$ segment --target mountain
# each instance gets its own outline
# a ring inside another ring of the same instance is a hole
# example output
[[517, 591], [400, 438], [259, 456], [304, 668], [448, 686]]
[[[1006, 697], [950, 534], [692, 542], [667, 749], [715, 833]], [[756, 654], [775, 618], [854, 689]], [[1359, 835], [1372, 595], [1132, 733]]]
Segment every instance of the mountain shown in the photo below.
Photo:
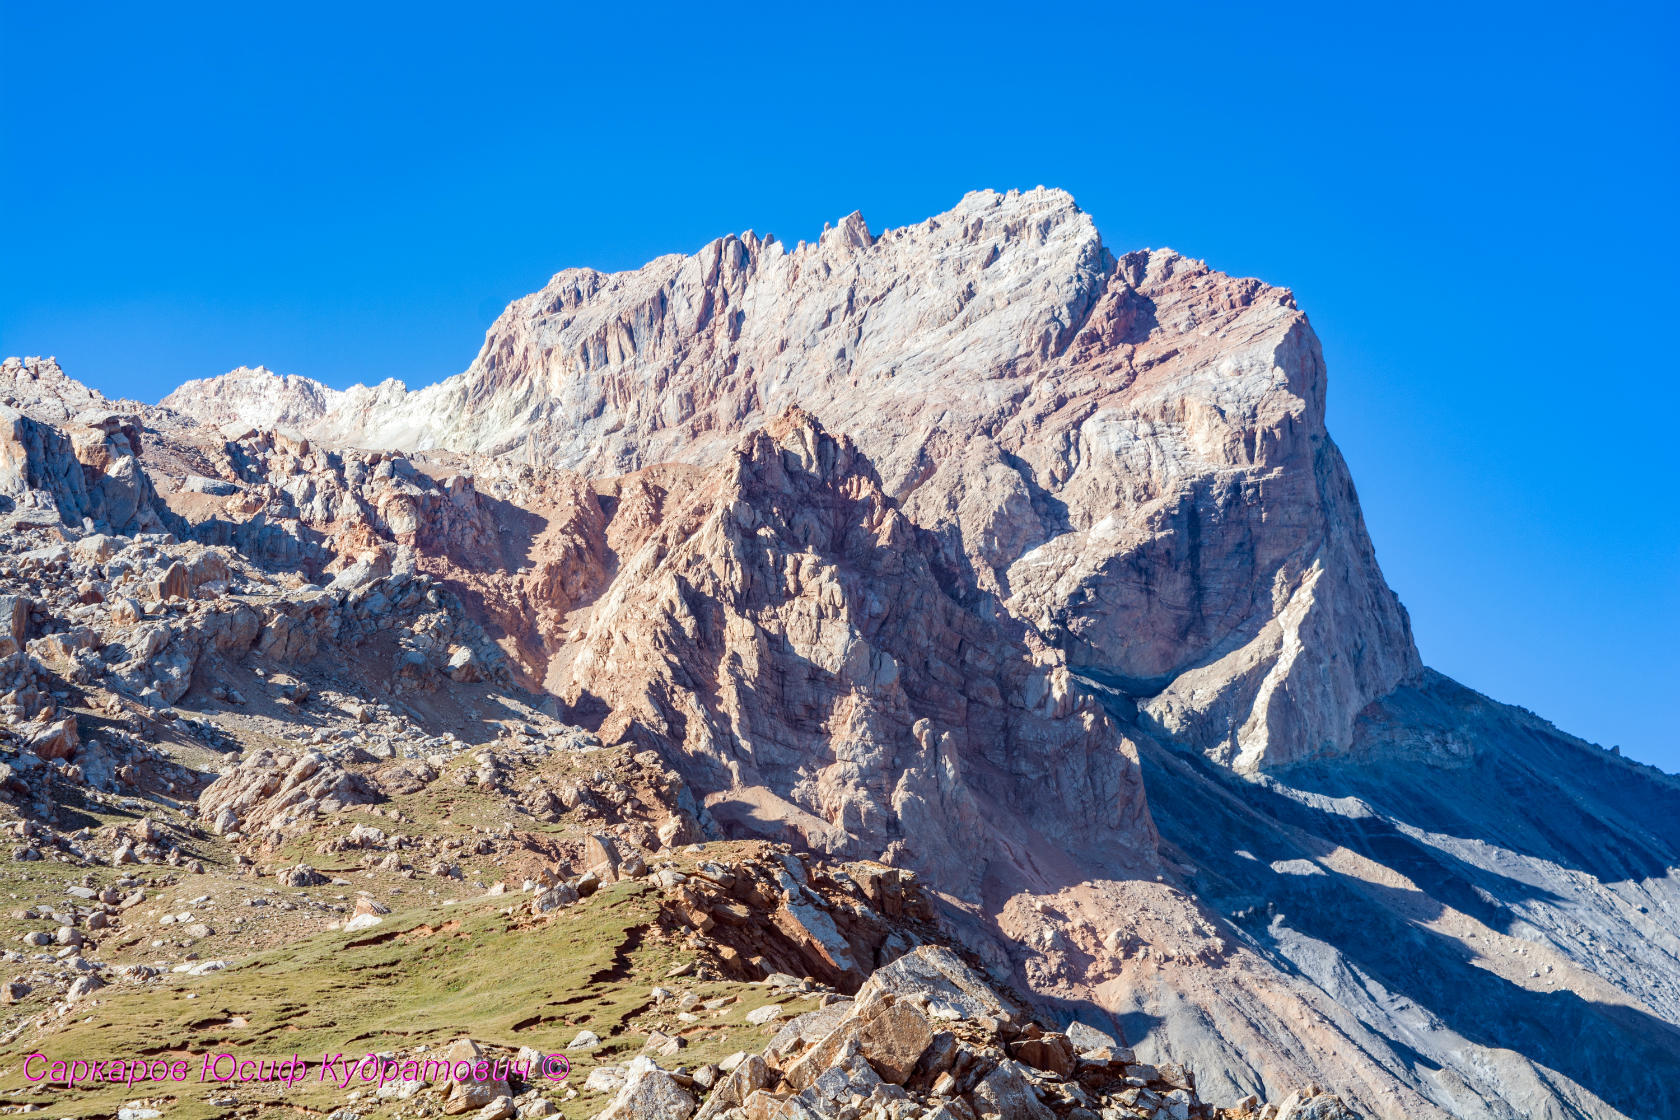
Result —
[[1079, 663], [1113, 677], [1178, 736], [1244, 770], [1347, 749], [1357, 713], [1420, 668], [1405, 615], [1378, 571], [1344, 463], [1323, 429], [1325, 369], [1317, 341], [1289, 292], [1221, 275], [1167, 250], [1114, 256], [1065, 192], [973, 193], [949, 214], [873, 237], [857, 214], [792, 250], [752, 234], [718, 239], [693, 257], [664, 257], [631, 274], [566, 270], [498, 318], [471, 369], [433, 387], [405, 394], [392, 383], [338, 393], [303, 379], [250, 370], [183, 386], [162, 404], [208, 424], [284, 419], [326, 445], [488, 452], [597, 477], [660, 463], [713, 463], [726, 456], [737, 437], [795, 405], [855, 440], [907, 517], [936, 534], [973, 583]]
[[[15, 534], [160, 534], [228, 555], [250, 586], [292, 571], [306, 599], [359, 635], [412, 585], [430, 588], [447, 622], [420, 615], [370, 670], [336, 634], [304, 642], [285, 670], [307, 684], [333, 660], [368, 689], [484, 692], [469, 710], [432, 700], [412, 717], [478, 742], [488, 710], [518, 710], [669, 775], [644, 815], [616, 813], [623, 844], [657, 853], [665, 826], [713, 845], [777, 844], [817, 879], [866, 860], [925, 888], [930, 925], [893, 933], [890, 915], [804, 940], [808, 975], [848, 992], [913, 944], [935, 937], [1020, 996], [1043, 1024], [1097, 1024], [1156, 1068], [1186, 1070], [1201, 1109], [1298, 1094], [1285, 1116], [1334, 1107], [1380, 1117], [1680, 1116], [1680, 782], [1475, 693], [1422, 666], [1404, 610], [1382, 577], [1347, 468], [1323, 425], [1328, 376], [1316, 336], [1290, 293], [1159, 249], [1115, 254], [1065, 192], [979, 192], [920, 225], [873, 234], [856, 213], [793, 249], [750, 232], [619, 275], [568, 269], [499, 317], [470, 369], [433, 386], [336, 389], [251, 368], [183, 386], [155, 407], [104, 402], [43, 361], [7, 362], [0, 386], [14, 417], [0, 481]], [[194, 705], [221, 669], [118, 672], [110, 701]], [[684, 922], [714, 941], [741, 923], [670, 883]], [[591, 810], [538, 774], [529, 797], [564, 826]], [[717, 965], [794, 950], [741, 941]], [[799, 912], [792, 882], [755, 904]], [[1059, 1116], [1086, 1107], [1039, 1086]]]

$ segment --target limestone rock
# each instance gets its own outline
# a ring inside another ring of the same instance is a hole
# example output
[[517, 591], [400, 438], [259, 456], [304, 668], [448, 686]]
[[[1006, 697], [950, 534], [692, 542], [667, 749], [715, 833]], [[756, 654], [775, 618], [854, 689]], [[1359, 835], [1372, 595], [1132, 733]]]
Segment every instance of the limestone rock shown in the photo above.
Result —
[[[602, 737], [655, 744], [669, 728], [684, 728], [675, 759], [689, 785], [712, 790], [706, 809], [728, 825], [793, 837], [817, 849], [861, 857], [888, 850], [961, 894], [977, 890], [978, 852], [1006, 867], [1019, 863], [1011, 837], [1033, 832], [1073, 850], [1101, 851], [1109, 858], [1152, 860], [1154, 835], [1131, 747], [1093, 700], [1070, 697], [1060, 706], [1022, 701], [1066, 664], [1009, 618], [972, 611], [947, 585], [944, 555], [935, 538], [911, 524], [881, 491], [875, 471], [850, 440], [829, 435], [808, 413], [792, 411], [766, 431], [743, 438], [731, 462], [668, 489], [619, 574], [623, 587], [583, 636], [561, 693], [574, 702], [587, 689], [615, 708]], [[837, 979], [863, 969], [828, 918], [786, 887], [778, 924], [821, 951]], [[698, 707], [690, 682], [715, 675], [716, 692]]]
[[983, 1120], [1053, 1120], [1055, 1114], [1039, 1098], [1031, 1083], [1017, 1064], [1005, 1061], [1001, 1063], [973, 1089], [972, 1098], [976, 1113]]
[[292, 828], [299, 820], [314, 817], [323, 801], [347, 806], [373, 799], [367, 781], [314, 750], [297, 754], [261, 749], [243, 758], [240, 766], [211, 783], [200, 797], [199, 809], [222, 833], [237, 827], [248, 833]]
[[1034, 1068], [1066, 1077], [1074, 1071], [1077, 1054], [1072, 1043], [1067, 1035], [1051, 1032], [1024, 1039], [1013, 1044], [1010, 1049], [1016, 1059]]
[[772, 1071], [761, 1055], [745, 1055], [731, 1068], [724, 1080], [714, 1089], [696, 1114], [695, 1120], [712, 1120], [743, 1104], [751, 1094], [771, 1083]]
[[696, 1111], [696, 1100], [667, 1073], [646, 1057], [636, 1057], [629, 1063], [624, 1084], [612, 1104], [596, 1115], [595, 1120], [687, 1120]]
[[1007, 1020], [1019, 1013], [1005, 1003], [982, 977], [949, 949], [942, 946], [924, 946], [899, 958], [874, 972], [859, 995], [860, 1001], [867, 1000], [875, 993], [889, 994], [901, 1001], [916, 999], [924, 1000], [933, 1019], [977, 1019], [985, 1017]]
[[[443, 1103], [443, 1112], [452, 1115], [485, 1109], [498, 1099], [511, 1097], [511, 1089], [505, 1079], [488, 1078], [483, 1080], [448, 1081]], [[484, 1050], [472, 1039], [458, 1039], [443, 1050], [443, 1058], [452, 1064], [465, 1061], [472, 1063], [486, 1056]]]
[[[513, 799], [505, 817], [561, 825], [573, 848], [540, 852], [527, 905], [505, 907], [514, 926], [543, 922], [658, 851], [648, 890], [692, 975], [773, 976], [791, 1011], [761, 1055], [772, 1077], [735, 1105], [750, 1116], [891, 1115], [916, 1107], [969, 1120], [971, 1102], [1034, 1112], [1017, 1079], [1069, 1118], [1147, 1110], [1173, 1118], [1275, 1086], [1330, 1085], [1289, 1105], [1436, 1120], [1454, 1114], [1627, 1116], [1676, 1113], [1677, 932], [1680, 784], [1418, 668], [1403, 612], [1382, 582], [1345, 467], [1324, 429], [1325, 368], [1310, 326], [1287, 292], [1160, 250], [1115, 255], [1065, 194], [977, 193], [926, 224], [875, 233], [855, 214], [806, 247], [745, 234], [617, 276], [572, 269], [507, 310], [466, 374], [415, 394], [396, 384], [339, 393], [256, 369], [181, 391], [166, 409], [104, 399], [41, 358], [0, 362], [0, 697], [7, 813], [47, 821], [73, 789], [183, 807], [218, 768], [191, 821], [146, 836], [20, 831], [16, 860], [201, 870], [195, 846], [224, 848], [253, 875], [316, 828], [366, 872], [515, 884], [511, 835], [452, 849], [359, 824], [449, 771], [471, 798]], [[629, 755], [657, 782], [568, 774], [555, 788], [518, 787], [504, 765], [452, 766], [458, 738], [418, 743], [418, 724], [478, 722], [518, 750], [564, 750], [583, 772]], [[934, 1033], [914, 1071], [872, 1061], [871, 1013], [914, 1007]], [[805, 857], [688, 860], [690, 843], [791, 840]], [[31, 949], [111, 927], [79, 909], [23, 936]], [[1039, 1030], [1071, 1010], [1137, 1028], [1131, 1039]], [[798, 1016], [797, 977], [851, 992], [855, 1000]], [[605, 838], [571, 891], [552, 870], [590, 831]], [[700, 1019], [722, 1009], [677, 998], [657, 1010]], [[592, 729], [534, 736], [535, 712]], [[319, 883], [307, 866], [278, 869], [276, 883]], [[144, 892], [112, 888], [132, 923]]]

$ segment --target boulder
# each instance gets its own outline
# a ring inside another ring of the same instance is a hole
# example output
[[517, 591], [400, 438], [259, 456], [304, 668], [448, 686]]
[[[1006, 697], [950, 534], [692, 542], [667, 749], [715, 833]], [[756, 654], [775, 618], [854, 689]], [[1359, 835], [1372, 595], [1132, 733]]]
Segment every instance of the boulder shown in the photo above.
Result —
[[902, 1096], [902, 1090], [893, 1089], [881, 1094], [885, 1083], [864, 1055], [858, 1039], [854, 1036], [846, 1042], [835, 1055], [830, 1065], [796, 1098], [821, 1117], [844, 1114], [877, 1096]]
[[[468, 1080], [458, 1081], [451, 1078], [444, 1095], [443, 1112], [452, 1115], [484, 1109], [499, 1097], [512, 1097], [511, 1088], [505, 1079]], [[464, 1038], [451, 1043], [443, 1052], [442, 1058], [453, 1065], [460, 1062], [473, 1063], [486, 1056], [484, 1050], [473, 1040]]]
[[631, 1060], [626, 1070], [626, 1079], [613, 1102], [604, 1110], [596, 1115], [595, 1120], [687, 1120], [696, 1111], [697, 1101], [668, 1074], [650, 1059], [639, 1056]]
[[42, 760], [52, 760], [70, 757], [75, 751], [79, 741], [76, 719], [72, 716], [66, 716], [60, 719], [46, 721], [33, 725], [26, 725], [19, 730], [28, 743], [31, 751]]
[[72, 1001], [77, 1001], [89, 995], [103, 987], [104, 983], [96, 975], [88, 974], [80, 977], [71, 983], [67, 991], [67, 998]]
[[864, 1056], [882, 1080], [895, 1085], [904, 1085], [933, 1039], [933, 1031], [925, 1015], [907, 1003], [895, 1002], [880, 1007], [864, 1021], [858, 1032], [858, 1044]]
[[971, 1097], [975, 1110], [980, 1120], [1056, 1120], [1054, 1112], [1041, 1101], [1029, 1078], [1017, 1063], [1004, 1060], [974, 1087]]
[[8, 594], [0, 596], [0, 637], [9, 637], [13, 645], [12, 653], [23, 647], [26, 642], [32, 602], [24, 596]]
[[1018, 1010], [1006, 1004], [979, 974], [947, 947], [921, 946], [875, 971], [857, 995], [861, 1003], [873, 992], [888, 993], [902, 1000], [914, 997], [926, 998], [927, 1014], [935, 1020], [976, 1019], [989, 1016], [1006, 1022], [1015, 1018]]
[[746, 1022], [755, 1026], [763, 1025], [781, 1017], [784, 1009], [779, 1004], [768, 1004], [749, 1011], [745, 1017]]
[[531, 908], [534, 913], [548, 913], [571, 905], [579, 901], [580, 896], [577, 889], [567, 884], [558, 884], [542, 890], [534, 895], [531, 902]]
[[1074, 1047], [1067, 1035], [1059, 1033], [1042, 1033], [1036, 1037], [1023, 1039], [1010, 1045], [1011, 1054], [1018, 1060], [1039, 1070], [1066, 1077], [1073, 1073], [1077, 1057]]
[[604, 834], [592, 834], [586, 837], [583, 860], [586, 870], [592, 872], [603, 882], [611, 882], [617, 880], [622, 858], [617, 843], [612, 837]]
[[1315, 1087], [1290, 1093], [1277, 1107], [1274, 1120], [1360, 1120], [1359, 1116], [1337, 1096], [1321, 1092]]
[[599, 1066], [590, 1071], [585, 1079], [583, 1087], [586, 1092], [599, 1093], [616, 1093], [625, 1085], [626, 1075], [624, 1068], [619, 1066]]
[[772, 1079], [772, 1070], [760, 1055], [746, 1055], [734, 1066], [714, 1090], [696, 1115], [695, 1120], [713, 1120], [734, 1108], [741, 1106], [752, 1093], [769, 1085]]
[[458, 683], [475, 683], [486, 679], [483, 666], [475, 651], [470, 647], [462, 645], [452, 648], [447, 664], [446, 670], [451, 679]]
[[1074, 1019], [1068, 1026], [1065, 1032], [1076, 1053], [1082, 1056], [1106, 1050], [1108, 1057], [1125, 1062], [1131, 1061], [1131, 1050], [1120, 1045], [1116, 1038], [1105, 1032]]

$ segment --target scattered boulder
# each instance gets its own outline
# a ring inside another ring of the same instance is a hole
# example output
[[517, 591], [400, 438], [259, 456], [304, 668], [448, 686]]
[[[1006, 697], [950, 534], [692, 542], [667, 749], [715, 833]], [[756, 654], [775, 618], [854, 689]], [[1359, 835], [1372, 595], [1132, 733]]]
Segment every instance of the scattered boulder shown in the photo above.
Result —
[[451, 651], [446, 670], [451, 679], [458, 683], [475, 683], [485, 679], [485, 671], [482, 663], [473, 649], [465, 645], [456, 647]]
[[85, 974], [72, 982], [67, 991], [67, 998], [73, 1002], [82, 999], [103, 987], [104, 983], [96, 976], [92, 974]]
[[1075, 1068], [1077, 1055], [1067, 1035], [1059, 1033], [1040, 1033], [1032, 1037], [1022, 1039], [1010, 1045], [1010, 1052], [1016, 1059], [1036, 1069], [1065, 1077], [1070, 1076]]
[[1315, 1086], [1291, 1093], [1277, 1107], [1273, 1120], [1361, 1120], [1358, 1114], [1351, 1109], [1337, 1096], [1323, 1092]]
[[[505, 1079], [488, 1079], [484, 1080], [448, 1081], [442, 1109], [447, 1114], [454, 1115], [483, 1109], [500, 1097], [512, 1097], [512, 1090]], [[459, 1039], [443, 1050], [443, 1059], [452, 1064], [464, 1061], [472, 1063], [485, 1056], [485, 1051], [472, 1039]]]
[[779, 1018], [783, 1015], [783, 1008], [777, 1004], [767, 1004], [748, 1012], [744, 1019], [750, 1024], [756, 1026], [765, 1024]]
[[31, 751], [40, 759], [48, 761], [71, 757], [80, 741], [76, 721], [72, 715], [27, 726], [20, 729], [20, 734], [27, 742]]
[[595, 1120], [686, 1120], [696, 1112], [697, 1102], [672, 1076], [647, 1057], [639, 1056], [631, 1060], [627, 1068], [625, 1081], [611, 1105], [596, 1116]]

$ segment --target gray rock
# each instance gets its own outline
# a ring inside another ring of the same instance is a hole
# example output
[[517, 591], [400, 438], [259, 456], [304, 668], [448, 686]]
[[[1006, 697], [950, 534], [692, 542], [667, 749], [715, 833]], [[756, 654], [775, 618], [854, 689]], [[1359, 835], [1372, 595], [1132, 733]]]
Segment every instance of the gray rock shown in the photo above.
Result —
[[1005, 1004], [985, 980], [950, 950], [941, 946], [923, 946], [874, 971], [858, 995], [862, 1002], [870, 992], [888, 993], [900, 999], [926, 998], [928, 1015], [935, 1020], [977, 1019], [986, 1016], [1007, 1020], [1015, 1016], [1015, 1010]]
[[594, 1120], [687, 1120], [696, 1110], [698, 1102], [671, 1077], [646, 1056], [633, 1058], [626, 1070], [626, 1080], [611, 1105], [600, 1113]]
[[1055, 1120], [1055, 1113], [1042, 1102], [1023, 1068], [1017, 1063], [1007, 1060], [1002, 1062], [977, 1084], [970, 1096], [980, 1120]]
[[103, 987], [103, 982], [96, 975], [86, 974], [72, 982], [67, 992], [67, 997], [73, 1001], [84, 998]]
[[593, 1093], [617, 1093], [626, 1083], [626, 1071], [622, 1066], [608, 1066], [599, 1066], [591, 1070], [584, 1082], [584, 1090]]
[[742, 1055], [739, 1061], [729, 1069], [723, 1080], [712, 1092], [697, 1114], [694, 1120], [711, 1120], [742, 1104], [751, 1093], [768, 1085], [772, 1079], [772, 1070], [760, 1055]]
[[235, 483], [199, 475], [188, 474], [182, 484], [182, 489], [186, 491], [224, 497], [239, 493], [239, 486]]
[[1079, 1055], [1089, 1054], [1101, 1050], [1107, 1050], [1116, 1061], [1129, 1062], [1133, 1059], [1130, 1049], [1122, 1046], [1112, 1035], [1076, 1020], [1069, 1024], [1065, 1033]]

